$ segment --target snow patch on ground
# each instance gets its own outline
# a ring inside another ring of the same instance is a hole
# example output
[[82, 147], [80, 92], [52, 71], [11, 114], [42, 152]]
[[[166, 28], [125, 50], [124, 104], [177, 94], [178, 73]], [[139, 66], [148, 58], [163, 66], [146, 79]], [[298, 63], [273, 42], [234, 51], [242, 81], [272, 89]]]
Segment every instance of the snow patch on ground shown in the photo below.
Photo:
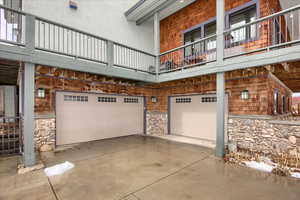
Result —
[[251, 161], [244, 161], [244, 163], [245, 163], [247, 167], [253, 168], [261, 171], [268, 172], [272, 172], [272, 171], [274, 168], [275, 167], [261, 162]]
[[300, 179], [300, 173], [296, 172], [295, 172], [291, 173], [291, 175], [292, 177]]
[[67, 161], [66, 162], [52, 166], [52, 167], [45, 168], [44, 171], [45, 173], [48, 177], [62, 174], [71, 169], [74, 167], [74, 164]]

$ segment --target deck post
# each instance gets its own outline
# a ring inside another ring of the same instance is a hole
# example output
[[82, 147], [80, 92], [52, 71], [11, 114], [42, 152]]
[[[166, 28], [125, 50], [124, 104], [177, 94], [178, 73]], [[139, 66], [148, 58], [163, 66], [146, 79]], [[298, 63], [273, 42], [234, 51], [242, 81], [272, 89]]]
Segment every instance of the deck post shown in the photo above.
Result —
[[[224, 143], [225, 135], [225, 81], [224, 72], [219, 72], [221, 73], [217, 73], [217, 106], [216, 137], [216, 156], [222, 158], [224, 157], [225, 141]], [[225, 5], [224, 0], [216, 0], [217, 10], [217, 62], [217, 66], [222, 66], [224, 59], [224, 26], [225, 28], [224, 20], [224, 9]]]
[[107, 43], [107, 66], [110, 68], [114, 66], [114, 45], [113, 41], [108, 40]]
[[35, 26], [35, 16], [28, 14], [27, 13], [25, 20], [25, 41], [26, 51], [30, 52], [28, 53], [33, 53], [33, 52], [35, 48], [35, 33], [36, 35]]
[[23, 101], [24, 103], [23, 124], [23, 145], [24, 151], [23, 158], [25, 166], [26, 167], [32, 166], [36, 163], [35, 159], [34, 142], [34, 130], [35, 126], [34, 115], [34, 100], [35, 94], [34, 96], [35, 86], [35, 65], [31, 63], [25, 63], [24, 70], [24, 97]]
[[160, 23], [159, 12], [156, 12], [154, 15], [154, 53], [156, 57], [155, 62], [155, 67], [156, 71], [155, 72], [157, 81], [158, 79], [160, 63]]

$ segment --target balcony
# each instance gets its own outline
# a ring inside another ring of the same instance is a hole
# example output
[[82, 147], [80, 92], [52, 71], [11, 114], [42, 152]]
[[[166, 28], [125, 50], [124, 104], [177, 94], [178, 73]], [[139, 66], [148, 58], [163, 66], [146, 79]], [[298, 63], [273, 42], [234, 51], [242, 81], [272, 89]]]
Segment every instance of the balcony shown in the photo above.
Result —
[[[219, 72], [283, 62], [292, 61], [299, 59], [300, 49], [299, 45], [300, 41], [300, 5], [288, 9], [224, 31], [223, 35], [224, 49], [224, 59], [222, 63], [217, 63], [217, 33], [196, 41], [162, 53], [158, 56], [76, 29], [71, 27], [19, 11], [0, 6], [0, 58], [44, 65], [56, 66], [69, 69], [149, 82], [160, 82]], [[192, 48], [192, 52], [187, 51]]]
[[[267, 53], [278, 50], [286, 49], [290, 47], [294, 47], [300, 44], [300, 5], [296, 6], [268, 16], [260, 18], [254, 21], [228, 29], [223, 32], [224, 44], [224, 65], [228, 65], [231, 63], [238, 63], [238, 59], [246, 57], [250, 60], [243, 59], [250, 62], [254, 55], [257, 55]], [[184, 73], [184, 71], [191, 71], [192, 68], [198, 68], [203, 71], [209, 66], [216, 66], [217, 54], [217, 37], [216, 33], [209, 36], [186, 45], [181, 46], [162, 53], [160, 55], [160, 62], [159, 73], [164, 76], [165, 77], [169, 75], [163, 75], [164, 74], [179, 71], [178, 73]]]

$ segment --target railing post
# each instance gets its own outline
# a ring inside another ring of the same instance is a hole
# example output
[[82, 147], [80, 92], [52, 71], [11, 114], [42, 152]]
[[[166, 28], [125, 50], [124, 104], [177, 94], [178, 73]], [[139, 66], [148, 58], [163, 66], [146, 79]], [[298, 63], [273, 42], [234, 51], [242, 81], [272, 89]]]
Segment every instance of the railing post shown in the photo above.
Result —
[[114, 45], [113, 41], [108, 40], [107, 43], [107, 66], [109, 67], [113, 67], [114, 63]]
[[[216, 127], [217, 125], [216, 132], [216, 156], [219, 157], [223, 158], [224, 156], [224, 151], [225, 125], [225, 81], [224, 72], [220, 72], [222, 73], [217, 73], [217, 106]], [[225, 5], [224, 0], [216, 0], [217, 10], [217, 62], [217, 66], [222, 66], [224, 59], [224, 20], [224, 9]]]
[[33, 53], [33, 52], [35, 48], [35, 16], [27, 14], [25, 18], [25, 46], [28, 53]]
[[160, 64], [160, 23], [159, 14], [157, 11], [154, 16], [154, 52], [156, 56], [155, 61], [155, 68], [156, 78], [158, 79]]
[[24, 70], [24, 90], [24, 94], [23, 98], [24, 104], [23, 122], [24, 128], [23, 127], [24, 144], [23, 142], [24, 148], [24, 161], [25, 167], [28, 167], [34, 165], [36, 161], [35, 162], [34, 140], [34, 130], [35, 126], [34, 115], [34, 102], [35, 94], [34, 96], [35, 84], [35, 65], [31, 63], [25, 63]]

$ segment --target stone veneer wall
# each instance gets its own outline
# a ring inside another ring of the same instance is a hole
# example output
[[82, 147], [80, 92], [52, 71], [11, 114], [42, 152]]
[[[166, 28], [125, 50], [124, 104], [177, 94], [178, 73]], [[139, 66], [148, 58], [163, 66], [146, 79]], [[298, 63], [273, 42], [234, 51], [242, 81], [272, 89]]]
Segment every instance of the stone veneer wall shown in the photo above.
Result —
[[54, 117], [49, 119], [36, 119], [35, 122], [35, 146], [36, 150], [43, 151], [50, 151], [54, 149], [55, 147], [55, 142], [56, 126]]
[[[270, 158], [273, 162], [281, 164], [290, 167], [300, 167], [300, 121], [296, 122], [287, 121], [281, 120], [274, 120], [270, 117], [256, 117], [258, 118], [252, 117], [247, 118], [245, 117], [231, 117], [228, 121], [229, 153], [230, 157], [238, 158], [237, 157], [243, 158], [243, 156], [235, 156], [241, 152], [248, 154], [247, 159], [255, 159], [258, 155], [263, 156]], [[237, 160], [238, 162], [242, 160]]]
[[150, 135], [164, 135], [168, 134], [168, 114], [165, 112], [148, 111], [146, 115], [147, 134]]

